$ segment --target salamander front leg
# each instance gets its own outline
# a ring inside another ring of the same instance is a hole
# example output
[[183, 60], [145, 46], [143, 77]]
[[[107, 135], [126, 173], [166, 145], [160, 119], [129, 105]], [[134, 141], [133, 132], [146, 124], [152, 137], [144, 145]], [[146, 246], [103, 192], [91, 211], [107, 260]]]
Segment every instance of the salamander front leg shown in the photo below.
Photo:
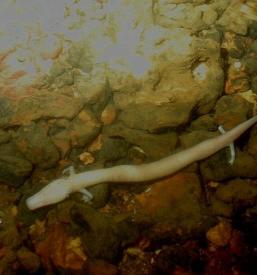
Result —
[[[78, 191], [82, 194], [83, 194], [82, 199], [83, 201], [88, 203], [89, 202], [93, 199], [93, 195], [86, 189], [84, 188]], [[75, 171], [74, 167], [72, 166], [68, 166], [70, 167], [65, 168], [62, 173], [68, 175], [68, 177], [72, 176], [76, 174]]]

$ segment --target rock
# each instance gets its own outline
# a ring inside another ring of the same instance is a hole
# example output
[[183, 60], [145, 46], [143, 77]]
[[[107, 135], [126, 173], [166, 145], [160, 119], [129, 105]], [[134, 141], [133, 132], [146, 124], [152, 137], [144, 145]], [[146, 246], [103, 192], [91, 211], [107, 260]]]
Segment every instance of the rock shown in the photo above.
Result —
[[159, 134], [158, 135], [147, 133], [141, 130], [131, 129], [127, 127], [120, 123], [116, 123], [104, 128], [103, 132], [105, 136], [110, 137], [121, 137], [131, 144], [132, 144], [141, 148], [149, 160], [156, 160], [166, 156], [171, 153], [171, 151], [175, 148], [177, 141], [177, 134], [174, 132]]
[[240, 93], [243, 92], [248, 91], [250, 87], [249, 77], [245, 70], [245, 65], [240, 61], [231, 59], [230, 61], [229, 59], [230, 67], [229, 65], [228, 73], [225, 85], [225, 90], [226, 94]]
[[93, 195], [93, 199], [90, 202], [91, 206], [95, 208], [100, 208], [105, 206], [108, 201], [110, 197], [110, 185], [107, 183], [102, 183], [97, 185], [90, 187], [92, 188], [88, 188], [88, 191]]
[[14, 189], [0, 183], [0, 191], [2, 195], [0, 201], [0, 241], [1, 245], [0, 254], [1, 255], [0, 260], [0, 274], [15, 274], [15, 268], [14, 264], [17, 259], [16, 253], [20, 246], [22, 245], [23, 239], [18, 228], [17, 223], [16, 214], [17, 216], [17, 208], [15, 205], [18, 199], [18, 195], [14, 190]]
[[251, 130], [249, 141], [247, 146], [247, 150], [249, 153], [250, 154], [256, 159], [257, 157], [257, 126], [254, 126]]
[[222, 36], [220, 31], [219, 33], [219, 30], [215, 28], [211, 28], [207, 30], [206, 29], [200, 32], [199, 35], [202, 38], [206, 39], [210, 39], [218, 43], [221, 43], [221, 38]]
[[57, 60], [52, 65], [49, 71], [48, 75], [46, 75], [45, 80], [45, 86], [50, 87], [54, 89], [57, 88], [61, 88], [69, 86], [73, 84], [74, 84], [74, 73], [71, 66], [63, 61]]
[[81, 69], [83, 72], [88, 73], [92, 71], [93, 67], [92, 59], [92, 55], [90, 51], [90, 49], [87, 44], [87, 41], [82, 41], [79, 43], [71, 45], [73, 46], [69, 49], [68, 54], [67, 61], [72, 67]]
[[108, 84], [107, 86], [106, 79], [103, 73], [101, 72], [95, 71], [97, 72], [93, 72], [89, 75], [84, 75], [78, 72], [75, 72], [74, 79], [74, 85], [75, 95], [79, 97], [81, 101], [85, 104], [90, 104], [93, 108], [95, 104], [96, 105], [98, 109], [103, 108], [106, 104], [109, 97]]
[[49, 133], [51, 135], [51, 139], [56, 146], [59, 150], [63, 158], [71, 151], [72, 146], [76, 146], [81, 147], [90, 142], [96, 137], [100, 130], [100, 124], [97, 120], [95, 116], [91, 111], [87, 109], [83, 109], [71, 122], [67, 120], [63, 120], [57, 119], [59, 120], [54, 121]]
[[247, 48], [247, 38], [243, 36], [240, 36], [232, 32], [226, 32], [225, 31], [224, 36], [222, 43], [222, 48], [226, 50], [228, 53], [230, 57], [237, 59], [242, 58]]
[[22, 127], [18, 130], [16, 134], [15, 143], [21, 153], [32, 163], [36, 165], [41, 168], [47, 169], [52, 167], [56, 165], [60, 157], [57, 149], [50, 139], [47, 134], [47, 130], [43, 126], [39, 124], [32, 123]]
[[[189, 29], [194, 33], [206, 28], [214, 23], [217, 18], [217, 12], [213, 9], [213, 5], [201, 5], [205, 1], [199, 1], [195, 3], [186, 3], [182, 0], [179, 4], [176, 0], [174, 3], [168, 3], [164, 1], [160, 0], [154, 3], [153, 8], [153, 13], [154, 21], [158, 24], [164, 27], [169, 28], [174, 28], [179, 27]], [[192, 9], [194, 9], [194, 13], [192, 15]]]
[[189, 240], [186, 242], [173, 243], [168, 245], [162, 246], [154, 256], [156, 272], [153, 274], [171, 274], [178, 275], [187, 274], [202, 273], [202, 265], [199, 260], [200, 254], [201, 249], [199, 249], [199, 244], [193, 240]]
[[205, 140], [216, 137], [218, 134], [215, 132], [206, 131], [202, 130], [197, 130], [189, 133], [185, 133], [180, 136], [179, 139], [180, 143], [183, 148], [188, 148], [197, 144]]
[[252, 115], [251, 112], [252, 114], [253, 105], [238, 95], [233, 95], [229, 96], [224, 96], [219, 99], [215, 107], [215, 121], [218, 125], [222, 125], [225, 129], [229, 129], [234, 127], [239, 124], [248, 119], [248, 117]]
[[257, 40], [254, 40], [250, 46], [248, 50], [250, 52], [257, 54]]
[[1, 96], [0, 99], [0, 111], [1, 109], [0, 116], [0, 126], [1, 128], [9, 126], [10, 118], [15, 115], [15, 110], [14, 104], [12, 100], [6, 97]]
[[8, 206], [6, 209], [1, 208], [0, 213], [1, 224], [0, 237], [1, 246], [0, 269], [0, 273], [3, 274], [17, 274], [17, 265], [15, 269], [15, 263], [17, 259], [16, 254], [16, 253], [18, 249], [22, 244], [22, 238], [18, 231], [16, 222], [15, 217], [15, 211], [13, 211], [13, 207]]
[[8, 132], [5, 131], [0, 129], [0, 144], [6, 143], [10, 140], [10, 136]]
[[256, 184], [252, 181], [241, 179], [234, 179], [227, 182], [227, 183], [223, 185], [219, 185], [216, 192], [215, 191], [215, 196], [220, 200], [228, 204], [232, 204], [234, 207], [234, 209], [238, 209], [238, 205], [239, 207], [240, 203], [243, 207], [250, 206], [254, 205], [255, 202], [257, 197], [257, 188]]
[[240, 10], [241, 8], [242, 3], [238, 1], [225, 1], [228, 6], [226, 10], [224, 11], [219, 19], [216, 23], [219, 27], [222, 27], [225, 31], [229, 31], [242, 35], [246, 35], [249, 21]]
[[208, 25], [208, 26], [214, 24], [218, 16], [217, 12], [210, 6], [212, 5], [210, 5], [203, 14], [203, 15], [202, 19], [205, 24]]
[[234, 164], [230, 165], [228, 162], [229, 158], [229, 154], [228, 149], [224, 149], [214, 155], [205, 160], [201, 161], [200, 166], [200, 171], [202, 176], [205, 181], [220, 181], [228, 179], [235, 177], [240, 177], [253, 178], [257, 176], [257, 169], [256, 171], [257, 160], [252, 157], [251, 155], [244, 151], [236, 150], [236, 155]]
[[[80, 273], [83, 269], [87, 260], [87, 256], [84, 252], [82, 245], [81, 240], [79, 236], [72, 236], [68, 230], [65, 224], [56, 221], [52, 224], [48, 224], [48, 228], [44, 228], [44, 223], [37, 222], [34, 226], [33, 230], [30, 231], [32, 239], [34, 237], [33, 241], [35, 249], [36, 254], [40, 257], [42, 264], [45, 268], [45, 270], [52, 273], [54, 269], [56, 272], [66, 270], [72, 274], [76, 273]], [[38, 232], [37, 230], [42, 230]], [[41, 238], [39, 237], [41, 234]]]
[[[122, 122], [130, 128], [146, 130], [150, 132], [156, 132], [180, 126], [189, 122], [193, 110], [198, 114], [206, 114], [212, 109], [223, 87], [223, 71], [218, 60], [220, 59], [220, 43], [210, 38], [195, 38], [191, 36], [189, 32], [184, 30], [179, 33], [175, 31], [170, 33], [166, 32], [159, 39], [163, 42], [156, 50], [153, 68], [142, 78], [122, 77], [118, 74], [114, 74], [110, 80], [110, 88], [114, 91], [113, 98], [114, 103], [117, 109], [121, 111], [117, 119]], [[174, 39], [184, 46], [178, 47], [170, 42]]]
[[114, 106], [113, 104], [108, 104], [105, 108], [101, 114], [101, 121], [104, 125], [108, 125], [112, 123], [115, 119], [117, 115], [117, 111]]
[[249, 31], [248, 33], [249, 37], [251, 37], [253, 39], [257, 39], [257, 22], [255, 21], [254, 21], [250, 23], [248, 27], [249, 27]]
[[63, 130], [50, 137], [51, 139], [51, 140], [58, 150], [62, 159], [63, 158], [69, 153], [71, 149], [70, 134], [68, 130]]
[[121, 245], [125, 245], [133, 241], [138, 237], [138, 233], [137, 229], [130, 221], [125, 219], [116, 221], [111, 217], [105, 215], [84, 204], [76, 203], [71, 210], [71, 216], [74, 222], [82, 228], [84, 228], [80, 235], [85, 250], [90, 257], [103, 259], [112, 262], [116, 260], [120, 252]]
[[24, 157], [19, 151], [17, 147], [16, 147], [14, 143], [8, 143], [6, 144], [0, 145], [0, 181], [7, 183], [9, 185], [17, 187], [24, 183], [25, 179], [28, 177], [32, 170], [32, 164], [26, 159]]
[[251, 75], [255, 75], [257, 68], [257, 59], [256, 61], [257, 56], [257, 52], [251, 52], [251, 51], [243, 57], [241, 61], [242, 64], [245, 69], [246, 73]]
[[123, 257], [119, 265], [119, 269], [121, 273], [121, 274], [128, 275], [132, 274], [135, 275], [151, 275], [156, 274], [154, 265], [155, 263], [153, 259], [154, 259], [154, 257], [153, 253], [143, 251], [138, 248], [129, 248], [124, 251], [124, 253]]
[[51, 67], [49, 71], [49, 78], [48, 78], [50, 83], [51, 83], [57, 78], [65, 73], [66, 69], [65, 63], [57, 60], [57, 61], [54, 62]]
[[115, 161], [124, 158], [126, 158], [130, 144], [125, 140], [121, 138], [108, 138], [104, 140], [103, 141], [103, 145], [98, 154], [99, 158], [104, 161]]
[[215, 124], [213, 116], [209, 114], [208, 114], [201, 116], [192, 121], [189, 128], [190, 131], [199, 130], [206, 130], [210, 131], [216, 129], [217, 129], [217, 125]]
[[25, 247], [21, 247], [17, 252], [17, 257], [22, 266], [27, 272], [32, 273], [36, 272], [39, 269], [40, 265], [40, 260], [38, 256]]
[[70, 86], [74, 84], [74, 75], [72, 70], [68, 70], [66, 71], [60, 76], [55, 80], [55, 84], [57, 88], [62, 88], [68, 86]]
[[[19, 198], [19, 193], [15, 191], [15, 189], [5, 184], [0, 184], [0, 190], [1, 194], [4, 194], [4, 196], [1, 196], [0, 199], [0, 206], [2, 210], [5, 207], [9, 207], [16, 204]], [[15, 209], [15, 206], [14, 207]]]
[[254, 180], [236, 178], [223, 183], [217, 186], [216, 190], [212, 190], [210, 199], [212, 212], [215, 215], [226, 217], [230, 218], [239, 213], [242, 213], [243, 215], [247, 215], [255, 211], [254, 208], [256, 208], [257, 190], [256, 185]]
[[211, 196], [210, 199], [211, 211], [213, 215], [218, 216], [230, 218], [233, 216], [233, 205], [225, 203], [222, 201], [218, 199], [214, 196]]
[[155, 224], [153, 228], [148, 230], [147, 234], [151, 234], [151, 238], [161, 240], [162, 238], [176, 236], [179, 230], [181, 235], [187, 234], [201, 230], [201, 227], [205, 227], [209, 223], [208, 219], [204, 214], [204, 206], [200, 200], [201, 192], [200, 182], [196, 174], [184, 172], [179, 173], [162, 180], [158, 181], [149, 187], [149, 190], [136, 196], [136, 215], [135, 222], [142, 223]]
[[118, 275], [119, 272], [117, 267], [114, 265], [105, 261], [98, 259], [91, 259], [87, 261], [85, 271], [86, 274], [95, 275], [100, 275], [98, 274], [105, 275]]
[[130, 106], [123, 110], [119, 117], [119, 121], [120, 121], [130, 128], [140, 130], [145, 130], [151, 133], [155, 133], [162, 130], [170, 128], [174, 128], [180, 125], [184, 125], [190, 120], [191, 106], [185, 103], [177, 103], [176, 105], [172, 104], [162, 104], [161, 106], [157, 106], [153, 104], [142, 104], [138, 105]]
[[251, 82], [251, 88], [254, 93], [257, 94], [257, 75], [253, 76], [252, 75]]
[[70, 129], [71, 123], [69, 120], [65, 119], [54, 119], [50, 121], [49, 122], [49, 129], [48, 134], [50, 137], [52, 141], [57, 148], [62, 158], [63, 158], [69, 153], [71, 149], [71, 145], [69, 129]]
[[65, 118], [70, 119], [74, 117], [82, 107], [82, 104], [80, 100], [59, 94], [55, 94], [47, 92], [43, 92], [39, 95], [38, 93], [37, 97], [26, 97], [21, 99], [17, 102], [12, 101], [6, 98], [1, 98], [0, 101], [3, 105], [3, 109], [1, 106], [0, 127], [7, 127], [14, 126], [25, 125], [33, 121], [45, 118]]
[[229, 244], [230, 241], [232, 236], [232, 227], [230, 223], [223, 221], [220, 222], [220, 223], [213, 227], [208, 230], [206, 234], [207, 240], [211, 242], [214, 246], [219, 247], [223, 247]]
[[89, 110], [87, 109], [83, 109], [78, 115], [71, 123], [70, 130], [69, 128], [69, 133], [71, 141], [72, 146], [76, 146], [81, 147], [92, 141], [99, 133], [101, 125], [100, 124], [93, 113]]

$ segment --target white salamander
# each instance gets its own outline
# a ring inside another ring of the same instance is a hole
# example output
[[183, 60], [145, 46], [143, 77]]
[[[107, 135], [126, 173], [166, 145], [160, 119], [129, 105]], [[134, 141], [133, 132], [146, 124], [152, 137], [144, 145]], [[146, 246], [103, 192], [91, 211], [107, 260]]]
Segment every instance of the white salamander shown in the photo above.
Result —
[[27, 199], [26, 203], [29, 209], [33, 210], [44, 206], [60, 202], [66, 198], [73, 192], [78, 192], [88, 187], [104, 182], [125, 182], [129, 183], [149, 181], [169, 175], [181, 169], [194, 162], [205, 158], [211, 155], [230, 144], [249, 128], [257, 122], [257, 116], [255, 116], [250, 119], [240, 124], [222, 135], [206, 140], [190, 148], [154, 162], [148, 164], [134, 165], [123, 165], [89, 171], [76, 174], [72, 174], [68, 177], [55, 180], [51, 182], [43, 188], [37, 193]]

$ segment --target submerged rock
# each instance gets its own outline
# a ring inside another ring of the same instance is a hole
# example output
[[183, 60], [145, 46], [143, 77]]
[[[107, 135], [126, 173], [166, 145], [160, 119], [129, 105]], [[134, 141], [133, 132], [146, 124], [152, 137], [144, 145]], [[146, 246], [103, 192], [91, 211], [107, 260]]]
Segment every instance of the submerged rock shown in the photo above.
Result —
[[47, 130], [43, 126], [39, 124], [32, 123], [22, 127], [18, 130], [16, 134], [15, 143], [18, 148], [23, 155], [32, 163], [39, 167], [44, 169], [53, 167], [58, 161], [60, 157], [57, 149], [50, 139], [47, 134]]
[[226, 203], [229, 203], [234, 204], [235, 207], [238, 203], [240, 203], [245, 206], [246, 206], [246, 204], [250, 205], [254, 205], [256, 201], [257, 197], [257, 187], [254, 183], [254, 181], [247, 180], [241, 179], [237, 178], [239, 179], [235, 179], [231, 180], [224, 184], [218, 186], [216, 193], [215, 191], [215, 196], [222, 201]]
[[105, 259], [111, 261], [116, 261], [119, 254], [120, 248], [124, 245], [129, 243], [133, 241], [137, 238], [138, 234], [137, 228], [128, 220], [124, 219], [117, 221], [113, 218], [107, 216], [101, 213], [86, 205], [80, 204], [76, 204], [71, 210], [71, 216], [74, 222], [82, 228], [83, 228], [83, 232], [80, 234], [83, 245], [88, 255], [94, 258], [98, 258]]
[[236, 156], [235, 161], [231, 166], [229, 163], [229, 154], [228, 149], [224, 149], [219, 152], [205, 160], [200, 163], [200, 172], [202, 176], [205, 181], [220, 181], [228, 179], [235, 177], [239, 177], [252, 178], [257, 177], [257, 169], [256, 171], [257, 164], [257, 160], [252, 157], [251, 155], [244, 151], [236, 150]]
[[0, 129], [0, 144], [6, 143], [10, 140], [10, 136], [8, 132], [5, 131]]
[[65, 118], [70, 119], [74, 117], [79, 111], [83, 106], [80, 100], [74, 98], [59, 94], [55, 94], [48, 92], [44, 91], [39, 93], [36, 97], [31, 96], [29, 97], [25, 97], [16, 102], [6, 98], [1, 98], [0, 101], [4, 108], [1, 107], [0, 122], [0, 127], [6, 127], [24, 125], [36, 120], [50, 118]]
[[107, 126], [103, 130], [103, 135], [109, 137], [118, 138], [116, 137], [121, 137], [131, 144], [132, 144], [141, 148], [146, 157], [150, 160], [154, 160], [159, 159], [168, 155], [175, 148], [177, 141], [177, 133], [173, 132], [158, 134], [154, 134], [148, 133], [142, 130], [132, 129], [123, 125], [122, 123], [116, 123]]
[[21, 247], [17, 252], [17, 257], [23, 268], [27, 271], [31, 273], [33, 273], [37, 271], [40, 267], [40, 259], [38, 255], [29, 250], [29, 249], [25, 247]]
[[6, 144], [0, 145], [0, 181], [13, 186], [17, 187], [23, 184], [26, 179], [30, 174], [33, 168], [31, 162], [30, 162], [20, 153], [18, 149], [15, 145], [14, 143], [8, 143]]
[[70, 137], [72, 146], [76, 146], [80, 147], [84, 146], [95, 138], [98, 134], [101, 128], [101, 124], [98, 121], [95, 116], [91, 111], [87, 109], [83, 109], [78, 115], [71, 123], [70, 127], [69, 132]]
[[233, 215], [246, 213], [249, 211], [251, 212], [256, 206], [257, 194], [257, 188], [254, 180], [236, 178], [218, 185], [210, 194], [211, 208], [214, 215], [229, 217], [233, 217]]
[[247, 150], [249, 153], [250, 154], [256, 159], [257, 157], [257, 126], [254, 126], [251, 131], [249, 141], [247, 146]]
[[212, 221], [205, 214], [206, 209], [201, 199], [201, 188], [199, 179], [197, 175], [193, 173], [181, 172], [175, 175], [159, 181], [150, 186], [148, 190], [136, 196], [136, 222], [143, 223], [154, 224], [153, 228], [147, 230], [146, 234], [150, 234], [151, 237], [158, 240], [168, 237], [172, 238], [172, 236], [192, 234], [200, 231]]
[[110, 161], [115, 161], [126, 157], [129, 149], [130, 145], [127, 141], [122, 138], [108, 138], [103, 141], [103, 145], [99, 152], [99, 158], [107, 162]]
[[248, 117], [252, 116], [253, 105], [239, 95], [235, 94], [237, 95], [230, 95], [222, 96], [218, 101], [215, 107], [215, 115], [214, 117], [217, 124], [229, 129], [234, 127], [244, 121], [248, 119]]
[[181, 103], [177, 102], [176, 104], [171, 104], [167, 103], [160, 106], [156, 106], [155, 104], [141, 104], [129, 106], [124, 110], [119, 117], [120, 121], [130, 128], [140, 130], [145, 130], [151, 133], [157, 132], [169, 128], [174, 128], [180, 125], [184, 125], [189, 121], [192, 108], [192, 105], [187, 103]]

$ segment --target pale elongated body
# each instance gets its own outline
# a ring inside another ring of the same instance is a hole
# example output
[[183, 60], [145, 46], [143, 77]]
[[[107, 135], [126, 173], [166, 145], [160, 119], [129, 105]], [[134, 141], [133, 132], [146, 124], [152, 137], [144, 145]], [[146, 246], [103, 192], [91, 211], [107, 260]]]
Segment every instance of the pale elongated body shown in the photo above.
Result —
[[102, 182], [126, 182], [130, 183], [147, 181], [157, 179], [171, 174], [181, 169], [194, 162], [205, 158], [211, 155], [230, 144], [249, 128], [257, 122], [257, 116], [255, 116], [244, 122], [222, 135], [202, 142], [188, 149], [151, 163], [138, 165], [123, 165], [89, 171], [72, 175], [68, 177], [55, 180], [50, 183], [33, 196], [28, 198], [26, 202], [29, 209], [33, 210], [41, 207], [59, 202], [65, 199], [71, 193], [79, 191], [84, 188], [92, 186]]

